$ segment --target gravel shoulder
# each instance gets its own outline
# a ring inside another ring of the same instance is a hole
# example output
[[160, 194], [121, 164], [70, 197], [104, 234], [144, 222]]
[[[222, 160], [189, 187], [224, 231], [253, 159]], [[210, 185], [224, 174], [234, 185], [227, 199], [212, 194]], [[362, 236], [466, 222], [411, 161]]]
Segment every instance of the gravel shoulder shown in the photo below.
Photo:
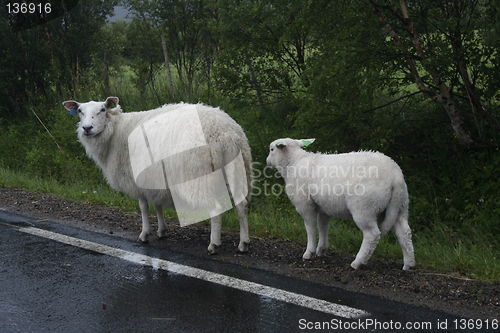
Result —
[[[239, 239], [238, 233], [223, 233], [221, 246], [218, 254], [209, 258], [275, 272], [284, 275], [349, 290], [377, 296], [473, 319], [500, 319], [500, 284], [474, 280], [457, 274], [439, 274], [418, 268], [410, 271], [401, 271], [402, 262], [381, 262], [372, 258], [367, 266], [357, 271], [351, 269], [349, 265], [354, 258], [350, 255], [329, 252], [327, 256], [304, 262], [301, 258], [306, 245], [283, 239], [265, 239], [252, 237], [249, 254], [237, 254], [236, 250]], [[42, 220], [48, 219], [92, 231], [110, 234], [119, 237], [136, 240], [141, 230], [140, 214], [136, 212], [125, 212], [116, 208], [75, 202], [48, 194], [16, 189], [0, 188], [0, 209], [10, 212], [29, 216]], [[209, 257], [206, 249], [209, 243], [210, 231], [207, 224], [200, 223], [181, 228], [177, 221], [167, 221], [168, 230], [166, 238], [159, 240], [155, 234], [151, 235], [150, 242], [155, 245], [188, 253], [201, 257]], [[152, 217], [154, 231], [156, 218]]]

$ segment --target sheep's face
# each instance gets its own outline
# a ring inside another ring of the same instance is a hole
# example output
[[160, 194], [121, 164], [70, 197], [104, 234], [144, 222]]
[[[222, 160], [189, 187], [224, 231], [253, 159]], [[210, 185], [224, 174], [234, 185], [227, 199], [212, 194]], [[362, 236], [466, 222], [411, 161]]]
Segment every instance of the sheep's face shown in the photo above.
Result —
[[92, 101], [85, 103], [79, 103], [75, 101], [67, 101], [62, 104], [72, 113], [78, 113], [80, 120], [78, 128], [79, 135], [87, 137], [92, 137], [102, 132], [107, 124], [108, 118], [107, 112], [111, 110], [112, 105], [118, 106], [118, 97], [108, 97], [105, 102], [98, 102]]
[[288, 138], [283, 139], [279, 139], [274, 141], [270, 144], [270, 151], [268, 157], [266, 158], [266, 162], [269, 167], [274, 168], [286, 167], [290, 162], [290, 156], [292, 151], [300, 149], [306, 147], [312, 143], [316, 139], [310, 139], [296, 140]]

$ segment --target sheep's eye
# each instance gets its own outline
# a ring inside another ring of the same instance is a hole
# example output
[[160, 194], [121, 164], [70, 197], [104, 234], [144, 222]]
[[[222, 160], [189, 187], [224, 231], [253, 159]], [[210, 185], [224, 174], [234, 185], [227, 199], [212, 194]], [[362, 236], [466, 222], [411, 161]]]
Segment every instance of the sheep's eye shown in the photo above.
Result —
[[274, 148], [269, 149], [272, 151], [270, 152], [274, 151]]
[[100, 113], [105, 112], [105, 108], [101, 108], [100, 111]]
[[83, 114], [82, 110], [80, 109], [78, 109], [78, 113]]

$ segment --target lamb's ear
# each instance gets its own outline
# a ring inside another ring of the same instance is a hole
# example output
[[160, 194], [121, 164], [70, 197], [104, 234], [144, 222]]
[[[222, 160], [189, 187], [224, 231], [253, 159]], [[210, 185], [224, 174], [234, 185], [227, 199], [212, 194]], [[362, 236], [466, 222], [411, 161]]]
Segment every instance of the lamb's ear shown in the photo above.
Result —
[[301, 147], [306, 148], [316, 140], [313, 138], [311, 139], [306, 139], [298, 140]]
[[65, 108], [69, 111], [68, 113], [72, 115], [76, 115], [78, 114], [77, 110], [80, 104], [81, 103], [75, 102], [77, 101], [69, 100], [71, 101], [66, 101], [62, 103]]
[[[117, 97], [108, 97], [105, 102], [105, 105], [106, 109], [110, 109], [118, 106], [119, 104], [119, 98]], [[112, 105], [113, 104], [115, 105]]]
[[284, 148], [288, 145], [286, 143], [282, 141], [279, 141], [275, 143], [276, 147], [282, 149], [280, 148]]

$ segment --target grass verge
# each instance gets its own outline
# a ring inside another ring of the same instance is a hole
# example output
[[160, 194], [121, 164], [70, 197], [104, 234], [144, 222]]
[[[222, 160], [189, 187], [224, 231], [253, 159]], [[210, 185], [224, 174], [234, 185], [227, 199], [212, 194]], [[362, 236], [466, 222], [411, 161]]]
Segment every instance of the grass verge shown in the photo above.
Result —
[[[493, 244], [486, 238], [474, 233], [464, 234], [451, 233], [446, 226], [437, 223], [435, 228], [431, 230], [422, 230], [414, 233], [413, 238], [417, 263], [418, 267], [446, 274], [457, 273], [475, 279], [500, 282], [500, 259], [496, 249], [499, 244]], [[136, 201], [104, 185], [100, 185], [90, 188], [84, 184], [61, 184], [54, 180], [40, 179], [29, 176], [21, 172], [0, 168], [0, 187], [19, 188], [47, 193], [60, 197], [81, 202], [118, 207], [125, 211], [138, 211], [138, 206]], [[265, 238], [277, 237], [303, 243], [305, 250], [306, 234], [302, 218], [297, 214], [289, 201], [265, 197], [253, 200], [249, 212], [250, 236]], [[355, 255], [359, 248], [362, 238], [362, 234], [352, 221], [333, 219], [330, 226], [330, 250]], [[394, 235], [390, 233], [381, 239], [373, 257], [380, 260], [402, 262], [402, 255], [401, 250]], [[231, 210], [223, 215], [223, 226], [226, 231], [239, 231], [239, 224], [235, 210]], [[174, 209], [168, 209], [165, 216], [171, 219], [176, 218]]]

